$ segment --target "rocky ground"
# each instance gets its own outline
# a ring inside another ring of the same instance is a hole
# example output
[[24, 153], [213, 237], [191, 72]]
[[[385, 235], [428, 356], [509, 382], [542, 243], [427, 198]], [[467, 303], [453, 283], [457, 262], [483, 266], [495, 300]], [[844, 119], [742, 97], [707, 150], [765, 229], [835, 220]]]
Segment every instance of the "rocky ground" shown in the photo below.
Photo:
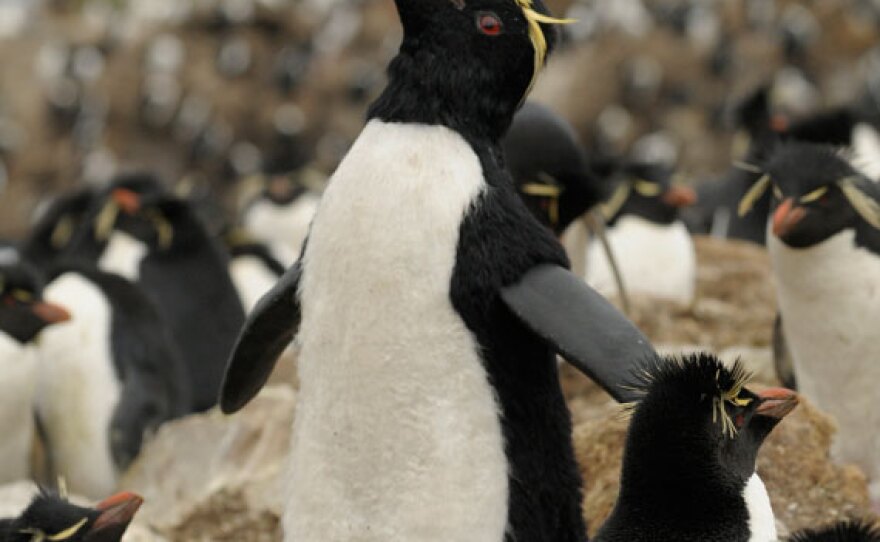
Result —
[[[240, 413], [228, 418], [216, 411], [183, 419], [163, 427], [122, 481], [121, 487], [141, 493], [146, 498], [129, 541], [219, 541], [256, 542], [280, 540], [279, 517], [283, 505], [282, 486], [284, 462], [297, 393], [290, 383], [293, 361], [287, 358], [269, 388]], [[747, 244], [697, 239], [699, 295], [691, 307], [679, 307], [643, 299], [634, 301], [634, 319], [667, 352], [710, 348], [729, 360], [740, 355], [755, 373], [755, 387], [774, 384], [768, 347], [774, 310], [773, 287], [764, 250]], [[782, 533], [847, 517], [866, 517], [869, 507], [864, 477], [857, 468], [831, 463], [828, 454], [835, 423], [806, 401], [775, 430], [759, 456], [759, 473], [767, 485]], [[627, 419], [622, 410], [586, 378], [564, 366], [561, 380], [573, 415], [575, 445], [586, 487], [584, 512], [594, 532], [614, 506]], [[0, 492], [0, 513], [11, 513], [28, 500], [30, 486], [15, 485]]]

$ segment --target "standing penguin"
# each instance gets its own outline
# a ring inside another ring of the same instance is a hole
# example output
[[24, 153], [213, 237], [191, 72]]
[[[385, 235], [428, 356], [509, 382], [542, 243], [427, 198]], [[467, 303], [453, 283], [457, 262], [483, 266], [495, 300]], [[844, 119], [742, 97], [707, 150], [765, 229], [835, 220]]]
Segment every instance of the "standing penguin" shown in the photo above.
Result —
[[876, 384], [880, 379], [880, 344], [876, 341], [874, 323], [880, 320], [880, 187], [856, 171], [837, 148], [815, 144], [790, 142], [780, 146], [767, 164], [766, 173], [756, 184], [752, 192], [771, 191], [773, 197], [768, 236], [768, 248], [774, 273], [784, 334], [792, 356], [799, 390], [836, 418], [840, 429], [833, 449], [838, 459], [859, 464], [869, 476], [872, 499], [880, 499], [880, 433], [880, 409], [875, 408], [880, 395]]
[[777, 540], [774, 516], [764, 484], [755, 471], [756, 458], [760, 447], [773, 428], [798, 404], [797, 395], [788, 389], [772, 388], [757, 394], [745, 388], [748, 376], [740, 363], [728, 368], [712, 355], [703, 354], [681, 359], [658, 359], [645, 371], [643, 396], [636, 405], [626, 440], [619, 495], [612, 513], [595, 538], [595, 542], [773, 542]]
[[116, 494], [100, 502], [93, 507], [84, 507], [78, 506], [55, 494], [42, 492], [35, 496], [29, 505], [18, 517], [12, 518], [0, 519], [0, 542], [36, 542], [41, 541], [64, 542], [121, 542], [122, 537], [143, 501], [140, 496], [127, 492]]
[[33, 399], [38, 367], [38, 361], [33, 343], [46, 327], [68, 320], [70, 316], [66, 309], [42, 300], [42, 282], [36, 270], [23, 263], [0, 265], [0, 387], [0, 422], [3, 428], [3, 440], [0, 449], [0, 484], [29, 478], [29, 464], [34, 432]]
[[320, 201], [320, 196], [316, 193], [298, 185], [288, 177], [276, 176], [266, 181], [263, 192], [248, 205], [242, 216], [242, 225], [257, 239], [271, 248], [272, 256], [286, 266], [291, 265], [298, 258], [312, 219]]
[[286, 541], [536, 541], [581, 542], [587, 539], [581, 509], [581, 486], [572, 446], [570, 417], [559, 386], [556, 351], [589, 374], [620, 400], [631, 398], [623, 384], [637, 360], [654, 352], [646, 338], [608, 303], [568, 271], [563, 251], [550, 230], [539, 225], [523, 204], [501, 160], [500, 140], [546, 59], [555, 23], [539, 0], [395, 0], [405, 33], [399, 52], [390, 65], [388, 86], [370, 109], [368, 123], [332, 177], [313, 222], [303, 255], [252, 311], [233, 352], [222, 389], [221, 408], [232, 413], [246, 404], [266, 381], [281, 350], [296, 336], [301, 387], [293, 431], [284, 526]]
[[120, 179], [111, 185], [98, 201], [88, 228], [80, 232], [78, 242], [72, 243], [71, 254], [97, 262], [99, 269], [119, 274], [136, 283], [155, 304], [162, 318], [169, 327], [187, 368], [194, 410], [203, 411], [215, 406], [225, 361], [232, 348], [236, 332], [244, 322], [244, 310], [228, 271], [229, 257], [216, 240], [209, 235], [192, 205], [166, 192], [157, 181], [148, 175]]
[[144, 438], [155, 431], [160, 424], [191, 411], [190, 387], [187, 373], [170, 332], [150, 299], [135, 285], [118, 275], [102, 272], [90, 266], [67, 265], [56, 270], [56, 275], [45, 289], [46, 298], [71, 307], [71, 321], [44, 334], [39, 346], [40, 369], [37, 381], [35, 407], [47, 445], [53, 473], [65, 479], [72, 491], [95, 498], [115, 490], [118, 473], [126, 469], [140, 451]]
[[537, 102], [527, 101], [517, 113], [502, 143], [506, 164], [526, 204], [539, 221], [560, 235], [578, 218], [609, 195], [607, 187], [589, 171], [586, 154], [571, 124], [548, 107]]
[[[603, 213], [608, 219], [607, 238], [618, 258], [621, 276], [630, 291], [671, 300], [688, 305], [693, 299], [696, 282], [696, 256], [692, 238], [679, 215], [680, 209], [695, 202], [696, 196], [691, 188], [671, 184], [672, 168], [658, 163], [646, 162], [628, 162], [614, 175], [618, 177], [618, 186], [604, 206]], [[617, 285], [606, 254], [598, 243], [592, 242], [587, 252], [586, 273], [587, 282], [603, 294], [611, 295], [617, 292]]]

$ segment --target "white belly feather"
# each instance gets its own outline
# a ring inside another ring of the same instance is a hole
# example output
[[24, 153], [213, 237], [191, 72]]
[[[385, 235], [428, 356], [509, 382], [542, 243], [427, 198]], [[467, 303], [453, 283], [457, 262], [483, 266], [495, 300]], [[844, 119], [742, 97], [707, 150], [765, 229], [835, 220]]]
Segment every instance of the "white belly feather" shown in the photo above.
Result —
[[774, 514], [771, 505], [764, 483], [755, 472], [748, 481], [744, 489], [743, 495], [749, 516], [750, 542], [774, 542], [778, 540]]
[[[608, 240], [616, 257], [625, 286], [629, 292], [671, 300], [687, 305], [693, 300], [696, 277], [696, 258], [692, 239], [682, 221], [676, 221], [669, 225], [659, 225], [638, 217], [624, 215], [607, 232]], [[618, 295], [618, 289], [605, 252], [597, 240], [593, 240], [587, 252], [586, 272], [587, 282], [605, 296]]]
[[284, 520], [286, 542], [376, 541], [501, 542], [507, 521], [507, 467], [497, 406], [474, 339], [452, 306], [449, 291], [462, 217], [485, 187], [480, 163], [469, 145], [458, 134], [442, 127], [384, 123], [371, 120], [332, 178], [311, 229], [300, 292], [304, 318], [298, 338], [301, 347], [299, 371], [301, 388], [292, 444], [287, 507]]
[[76, 274], [68, 273], [57, 278], [45, 290], [46, 299], [63, 305], [71, 311], [71, 321], [52, 326], [43, 331], [39, 347], [40, 367], [37, 384], [36, 409], [48, 435], [51, 455], [57, 474], [64, 477], [72, 492], [96, 499], [104, 497], [116, 490], [116, 471], [111, 454], [108, 431], [112, 415], [120, 395], [120, 388], [113, 364], [110, 350], [111, 308], [96, 285]]
[[286, 267], [292, 265], [300, 255], [301, 247], [308, 233], [310, 224], [319, 204], [320, 196], [314, 193], [308, 192], [287, 205], [276, 205], [268, 201], [260, 201], [256, 203], [249, 209], [244, 218], [244, 225], [250, 234], [270, 247], [273, 255]]
[[838, 420], [839, 429], [834, 452], [840, 460], [858, 463], [874, 481], [874, 498], [880, 497], [876, 491], [880, 470], [880, 411], [877, 404], [880, 399], [880, 341], [876, 332], [880, 318], [880, 258], [864, 249], [857, 249], [854, 244], [854, 230], [844, 231], [816, 246], [801, 250], [791, 249], [768, 233], [768, 246], [778, 285], [778, 295], [784, 330], [794, 361], [799, 390]]
[[4, 333], [0, 332], [0, 373], [3, 377], [0, 381], [0, 427], [4, 436], [0, 441], [0, 483], [7, 483], [29, 478], [30, 471], [30, 454], [33, 441], [34, 426], [32, 405], [37, 367], [37, 362], [33, 344], [23, 345]]

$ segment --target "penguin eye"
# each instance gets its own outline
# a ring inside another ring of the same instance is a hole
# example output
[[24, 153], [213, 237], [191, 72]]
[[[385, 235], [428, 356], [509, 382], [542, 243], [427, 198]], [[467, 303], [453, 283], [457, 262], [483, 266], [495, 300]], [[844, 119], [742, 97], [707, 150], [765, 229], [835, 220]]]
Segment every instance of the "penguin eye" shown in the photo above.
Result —
[[745, 420], [745, 416], [741, 413], [736, 415], [734, 420], [735, 424], [738, 429], [743, 427]]
[[501, 34], [502, 30], [502, 24], [497, 15], [491, 12], [478, 12], [476, 18], [477, 28], [485, 35], [494, 36]]

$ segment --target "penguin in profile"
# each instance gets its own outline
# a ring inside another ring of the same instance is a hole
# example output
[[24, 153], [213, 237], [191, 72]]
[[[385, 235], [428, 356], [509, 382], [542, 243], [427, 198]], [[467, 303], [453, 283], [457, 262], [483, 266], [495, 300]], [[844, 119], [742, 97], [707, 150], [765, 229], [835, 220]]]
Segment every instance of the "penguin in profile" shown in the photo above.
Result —
[[100, 502], [93, 507], [84, 507], [73, 504], [57, 494], [41, 491], [18, 517], [0, 519], [0, 542], [121, 542], [123, 535], [144, 500], [140, 496], [127, 492], [118, 493]]
[[880, 317], [880, 187], [853, 168], [844, 151], [834, 147], [809, 143], [789, 142], [778, 147], [766, 166], [765, 173], [749, 192], [753, 197], [769, 190], [772, 198], [771, 218], [768, 228], [768, 248], [776, 284], [783, 331], [792, 356], [799, 390], [837, 420], [839, 429], [833, 450], [837, 459], [859, 465], [869, 477], [872, 499], [880, 500], [880, 435], [875, 429], [880, 426], [880, 411], [874, 405], [880, 397], [876, 383], [880, 378], [880, 346], [875, 339], [874, 324]]
[[155, 432], [162, 423], [192, 411], [191, 389], [186, 368], [170, 331], [154, 304], [139, 287], [119, 275], [103, 272], [89, 265], [66, 264], [58, 268], [45, 290], [46, 298], [70, 307], [70, 321], [44, 334], [38, 349], [40, 365], [36, 388], [35, 409], [46, 442], [53, 473], [64, 478], [75, 493], [96, 497], [115, 490], [118, 474], [126, 469], [139, 453], [145, 438]]
[[654, 353], [647, 339], [602, 297], [569, 271], [564, 252], [552, 232], [539, 224], [522, 202], [502, 160], [501, 139], [542, 67], [554, 38], [553, 19], [540, 0], [395, 0], [405, 37], [388, 70], [388, 85], [369, 111], [367, 124], [331, 178], [311, 226], [302, 257], [251, 312], [233, 352], [222, 388], [221, 407], [227, 414], [242, 408], [264, 385], [280, 352], [296, 336], [301, 387], [292, 439], [283, 525], [285, 540], [359, 541], [586, 541], [586, 532], [581, 510], [581, 486], [571, 440], [571, 420], [559, 385], [556, 352], [591, 376], [619, 401], [632, 398], [623, 385], [637, 361]]
[[232, 348], [236, 333], [244, 321], [244, 310], [228, 270], [229, 256], [207, 231], [191, 204], [167, 192], [158, 180], [148, 175], [137, 175], [118, 179], [106, 190], [92, 211], [90, 225], [79, 233], [78, 242], [73, 244], [72, 254], [96, 262], [101, 270], [119, 274], [136, 283], [156, 306], [162, 319], [168, 326], [186, 365], [195, 412], [206, 410], [215, 405], [225, 362]]
[[858, 521], [844, 521], [823, 528], [800, 531], [789, 538], [789, 542], [880, 542], [880, 529], [867, 523]]
[[[672, 183], [673, 167], [657, 162], [643, 161], [627, 161], [613, 174], [617, 179], [617, 187], [602, 207], [602, 213], [608, 219], [607, 234], [608, 240], [619, 260], [620, 274], [629, 291], [672, 300], [685, 305], [693, 300], [696, 283], [696, 256], [692, 238], [679, 214], [681, 209], [696, 202], [695, 192], [690, 188]], [[617, 294], [617, 285], [606, 254], [599, 243], [594, 242], [587, 248], [586, 281], [604, 295]]]
[[25, 263], [0, 265], [0, 387], [0, 421], [4, 431], [2, 451], [0, 455], [0, 484], [29, 478], [30, 474], [30, 456], [35, 428], [34, 424], [33, 403], [38, 367], [38, 360], [34, 344], [47, 327], [69, 320], [70, 314], [62, 306], [43, 301], [43, 284], [38, 272]]
[[777, 538], [774, 516], [765, 487], [755, 470], [756, 459], [760, 446], [779, 421], [796, 407], [799, 398], [793, 391], [774, 387], [756, 394], [745, 387], [749, 376], [739, 361], [730, 368], [709, 354], [698, 354], [684, 358], [656, 359], [641, 375], [642, 396], [635, 405], [625, 446], [619, 496], [611, 514], [596, 536], [595, 542], [775, 542]]
[[537, 102], [527, 101], [516, 114], [510, 127], [502, 142], [506, 164], [526, 204], [540, 222], [560, 235], [576, 220], [608, 196], [608, 187], [590, 172], [586, 154], [571, 124], [548, 107]]
[[242, 226], [257, 240], [270, 248], [273, 258], [279, 261], [286, 267], [294, 263], [299, 256], [311, 222], [320, 201], [320, 194], [301, 186], [288, 176], [275, 175], [267, 179], [264, 189], [258, 197], [249, 203], [242, 216]]
[[94, 189], [88, 187], [64, 194], [45, 204], [45, 208], [37, 213], [37, 218], [28, 236], [21, 244], [20, 251], [24, 259], [43, 269], [48, 268], [55, 261], [64, 254], [73, 239], [75, 234], [82, 224], [97, 195]]

